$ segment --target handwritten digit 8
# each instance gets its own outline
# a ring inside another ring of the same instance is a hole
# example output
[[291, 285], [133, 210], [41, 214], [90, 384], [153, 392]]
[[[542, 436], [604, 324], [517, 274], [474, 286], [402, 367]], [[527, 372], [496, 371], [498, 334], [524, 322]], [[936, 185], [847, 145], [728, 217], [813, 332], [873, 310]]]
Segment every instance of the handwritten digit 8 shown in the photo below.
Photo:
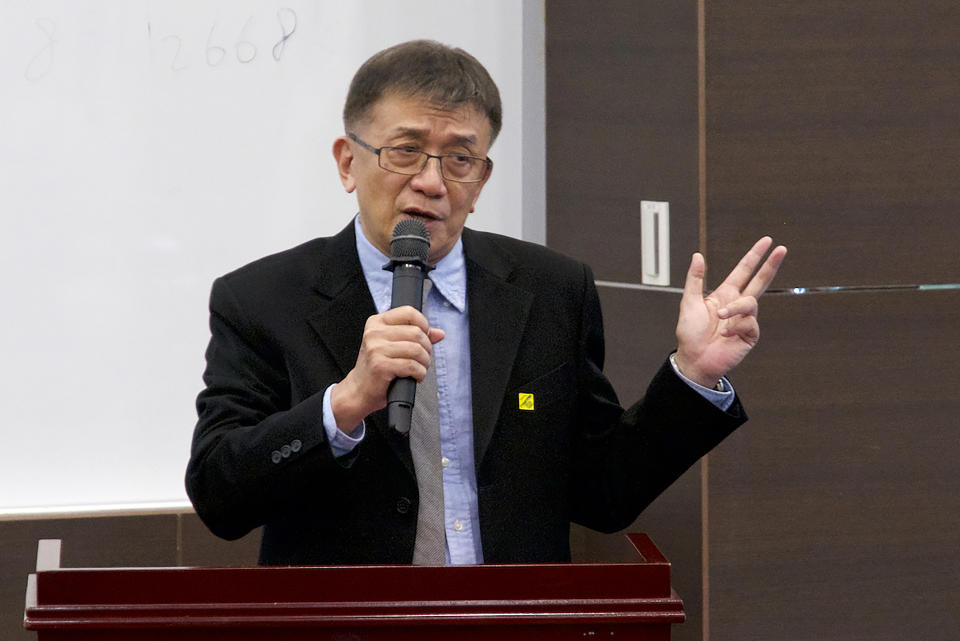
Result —
[[[272, 50], [272, 54], [275, 60], [279, 62], [285, 49], [286, 43], [296, 30], [297, 22], [297, 16], [293, 9], [287, 8], [282, 8], [277, 11], [277, 18], [281, 28], [282, 38], [274, 46]], [[288, 32], [284, 19], [286, 15], [292, 20], [292, 24]]]

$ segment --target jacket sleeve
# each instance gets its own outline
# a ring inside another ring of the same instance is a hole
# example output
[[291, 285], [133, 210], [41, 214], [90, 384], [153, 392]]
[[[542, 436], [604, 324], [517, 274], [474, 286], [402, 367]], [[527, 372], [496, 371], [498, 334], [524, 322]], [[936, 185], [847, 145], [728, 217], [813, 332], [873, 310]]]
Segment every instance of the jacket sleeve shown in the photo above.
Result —
[[333, 458], [322, 423], [324, 388], [335, 382], [333, 378], [317, 392], [293, 403], [281, 347], [262, 322], [250, 318], [227, 280], [221, 278], [214, 282], [210, 300], [210, 340], [206, 353], [205, 388], [197, 398], [198, 418], [186, 473], [186, 490], [199, 516], [215, 535], [234, 540], [290, 509], [307, 493], [316, 492], [327, 476], [344, 472], [346, 461]]

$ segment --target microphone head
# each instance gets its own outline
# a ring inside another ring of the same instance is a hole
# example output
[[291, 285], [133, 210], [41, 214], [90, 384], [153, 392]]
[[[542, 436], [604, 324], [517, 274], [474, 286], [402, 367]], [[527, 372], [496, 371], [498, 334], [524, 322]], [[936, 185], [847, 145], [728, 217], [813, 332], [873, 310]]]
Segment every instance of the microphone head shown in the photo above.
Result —
[[428, 229], [420, 219], [411, 218], [402, 220], [394, 227], [391, 243], [391, 260], [394, 261], [402, 259], [415, 260], [426, 263], [430, 245]]

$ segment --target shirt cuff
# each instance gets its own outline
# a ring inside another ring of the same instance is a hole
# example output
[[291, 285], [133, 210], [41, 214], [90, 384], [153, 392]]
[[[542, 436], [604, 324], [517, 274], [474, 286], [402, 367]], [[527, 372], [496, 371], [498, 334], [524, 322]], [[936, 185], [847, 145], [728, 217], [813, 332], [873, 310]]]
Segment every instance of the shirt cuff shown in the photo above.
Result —
[[725, 377], [721, 378], [720, 384], [723, 388], [722, 391], [715, 389], [702, 386], [683, 375], [680, 371], [676, 363], [675, 354], [671, 354], [669, 360], [674, 371], [681, 380], [718, 408], [725, 411], [733, 404], [735, 397], [735, 393], [729, 380]]
[[351, 452], [363, 439], [365, 435], [365, 422], [361, 421], [348, 435], [338, 429], [332, 408], [331, 399], [331, 393], [336, 384], [332, 384], [325, 390], [323, 398], [323, 425], [334, 457], [341, 457]]

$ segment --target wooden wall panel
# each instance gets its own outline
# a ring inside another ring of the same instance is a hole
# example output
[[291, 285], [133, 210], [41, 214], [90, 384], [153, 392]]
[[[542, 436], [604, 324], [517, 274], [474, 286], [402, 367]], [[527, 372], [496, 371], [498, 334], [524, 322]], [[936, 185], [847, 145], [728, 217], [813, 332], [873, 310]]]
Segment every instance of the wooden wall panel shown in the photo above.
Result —
[[36, 634], [22, 629], [22, 622], [27, 575], [35, 570], [38, 539], [62, 539], [62, 567], [161, 566], [176, 566], [177, 552], [177, 516], [172, 514], [129, 517], [101, 517], [71, 518], [13, 521], [0, 521], [0, 639], [7, 641], [28, 641], [36, 638]]
[[619, 0], [607, 2], [549, 1], [546, 6], [547, 214], [547, 245], [590, 263], [599, 279], [638, 283], [641, 279], [640, 237], [640, 200], [670, 201], [671, 210], [671, 245], [679, 250], [673, 253], [671, 276], [674, 283], [681, 282], [689, 255], [698, 245], [697, 28], [696, 3], [691, 1], [662, 3], [654, 0]]
[[36, 638], [36, 634], [22, 629], [22, 621], [27, 575], [35, 570], [37, 540], [45, 538], [62, 540], [62, 567], [158, 567], [184, 565], [215, 567], [256, 565], [260, 534], [258, 530], [235, 542], [222, 541], [209, 533], [193, 512], [182, 514], [135, 514], [119, 516], [56, 518], [0, 521], [0, 638], [4, 641], [29, 641]]
[[960, 626], [960, 452], [960, 388], [957, 371], [960, 336], [960, 292], [883, 292], [767, 297], [763, 302], [764, 339], [734, 381], [752, 420], [710, 455], [710, 637], [712, 641], [758, 638], [789, 641], [859, 639], [886, 640], [955, 638]]
[[728, 263], [737, 259], [745, 239], [770, 233], [790, 247], [794, 254], [783, 268], [781, 286], [886, 285], [960, 282], [960, 260], [955, 244], [960, 232], [960, 125], [960, 5], [954, 0], [884, 0], [776, 2], [761, 0], [727, 0], [705, 4], [707, 203], [708, 258]]
[[[769, 233], [792, 250], [774, 287], [859, 286], [868, 291], [766, 298], [761, 304], [762, 344], [731, 377], [753, 419], [711, 455], [706, 478], [709, 518], [701, 522], [709, 572], [703, 639], [953, 639], [960, 628], [960, 508], [957, 362], [959, 291], [912, 290], [911, 284], [960, 283], [960, 259], [953, 245], [960, 234], [960, 127], [960, 6], [951, 0], [762, 2], [758, 0], [705, 1], [705, 137], [696, 137], [696, 3], [596, 3], [552, 0], [547, 2], [547, 244], [588, 261], [602, 280], [639, 282], [639, 200], [671, 200], [672, 284], [678, 287], [699, 231], [707, 237], [708, 282], [715, 286], [755, 238]], [[637, 386], [640, 329], [659, 331], [667, 322], [637, 315], [626, 294], [603, 290], [610, 373], [618, 388]], [[693, 483], [685, 477], [648, 511], [681, 525], [699, 503]], [[696, 149], [701, 141], [705, 149], [705, 221], [697, 221]], [[604, 155], [619, 136], [643, 142], [643, 159]], [[681, 526], [676, 545], [654, 536], [674, 560], [688, 558], [693, 547]], [[571, 163], [569, 154], [580, 146], [590, 163]], [[592, 546], [594, 539], [575, 532], [577, 545]]]
[[236, 541], [227, 541], [219, 538], [212, 534], [194, 513], [181, 515], [181, 545], [180, 564], [186, 566], [223, 567], [257, 566], [261, 536], [261, 527]]

